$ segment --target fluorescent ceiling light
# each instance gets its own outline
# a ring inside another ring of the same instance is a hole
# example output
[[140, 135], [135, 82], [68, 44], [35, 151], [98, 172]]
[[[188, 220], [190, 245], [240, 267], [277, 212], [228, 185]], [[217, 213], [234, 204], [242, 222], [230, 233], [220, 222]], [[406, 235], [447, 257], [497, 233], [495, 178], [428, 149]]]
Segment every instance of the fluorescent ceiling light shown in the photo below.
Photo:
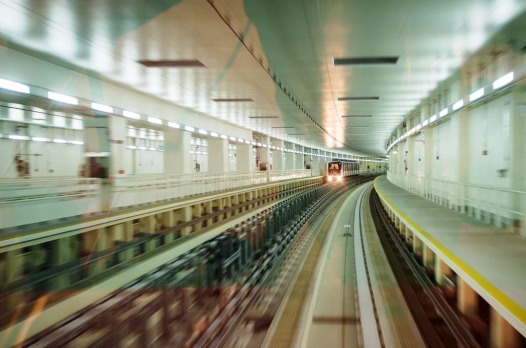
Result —
[[85, 143], [82, 141], [78, 141], [75, 140], [71, 141], [72, 144], [77, 145], [82, 145]]
[[445, 108], [441, 111], [440, 112], [439, 116], [442, 117], [446, 116], [448, 113], [448, 109], [447, 107]]
[[153, 124], [162, 125], [162, 120], [158, 118], [154, 117], [150, 117], [150, 116], [147, 118], [148, 122], [149, 122]]
[[173, 122], [168, 122], [168, 126], [172, 128], [179, 129], [180, 127], [181, 126], [177, 123]]
[[429, 121], [430, 120], [424, 120], [422, 124], [422, 127], [424, 127], [428, 125]]
[[110, 106], [109, 106], [102, 104], [92, 102], [91, 104], [91, 108], [95, 110], [102, 111], [100, 112], [113, 113], [114, 111], [114, 109]]
[[509, 73], [501, 77], [493, 82], [493, 89], [495, 90], [500, 88], [512, 82], [514, 78], [514, 73], [512, 72]]
[[149, 147], [148, 149], [151, 151], [155, 151], [157, 149], [154, 147]]
[[214, 137], [219, 137], [219, 134], [215, 132], [210, 132], [210, 135]]
[[141, 116], [137, 113], [125, 110], [124, 109], [122, 113], [125, 117], [133, 119], [140, 120]]
[[139, 149], [141, 150], [145, 150], [148, 149], [144, 146], [140, 146]]
[[88, 152], [84, 155], [87, 157], [107, 157], [111, 154], [108, 152]]
[[8, 138], [14, 140], [29, 140], [29, 136], [17, 135], [9, 135]]
[[5, 79], [0, 78], [0, 88], [1, 88], [17, 92], [28, 94], [30, 93], [30, 89], [29, 86], [16, 82]]
[[463, 108], [464, 103], [463, 99], [460, 100], [454, 103], [452, 107], [454, 111], [455, 111], [461, 108], [462, 106]]
[[53, 142], [56, 143], [62, 143], [60, 144], [66, 143], [66, 140], [64, 139], [53, 139]]
[[228, 136], [223, 134], [220, 136], [222, 139], [228, 139]]
[[32, 117], [33, 119], [40, 120], [45, 120], [47, 119], [47, 115], [45, 114], [44, 114], [33, 112]]
[[233, 141], [234, 141], [238, 140], [236, 138], [231, 136], [231, 137], [228, 138]]
[[431, 116], [429, 120], [429, 123], [435, 122], [437, 118], [436, 113], [435, 115]]
[[195, 128], [190, 126], [184, 126], [184, 129], [187, 131], [191, 132], [195, 132]]
[[136, 149], [136, 146], [132, 145], [126, 147], [129, 149]]
[[68, 104], [74, 105], [78, 105], [78, 99], [74, 97], [58, 93], [54, 92], [48, 91], [48, 98], [53, 100]]
[[38, 142], [46, 142], [50, 140], [48, 138], [40, 137], [32, 137], [32, 140]]
[[198, 132], [200, 134], [204, 135], [208, 135], [208, 132], [205, 130], [200, 129]]
[[333, 58], [333, 63], [335, 66], [342, 65], [360, 66], [375, 65], [393, 65], [397, 63], [399, 57], [392, 56], [390, 57], [362, 57], [348, 58], [350, 57], [344, 58]]
[[483, 96], [485, 91], [484, 88], [481, 88], [476, 91], [470, 94], [469, 98], [470, 102], [472, 102], [482, 97]]

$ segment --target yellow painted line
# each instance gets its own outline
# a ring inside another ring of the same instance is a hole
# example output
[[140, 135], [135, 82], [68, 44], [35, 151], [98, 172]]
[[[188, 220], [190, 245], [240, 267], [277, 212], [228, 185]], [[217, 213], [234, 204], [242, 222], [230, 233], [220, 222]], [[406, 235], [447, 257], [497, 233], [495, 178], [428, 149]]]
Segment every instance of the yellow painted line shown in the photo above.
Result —
[[375, 189], [382, 199], [388, 203], [394, 211], [408, 223], [415, 230], [428, 240], [431, 244], [466, 274], [476, 283], [513, 315], [524, 324], [526, 324], [526, 310], [518, 304], [484, 277], [447, 248], [428, 233], [400, 210], [386, 197], [384, 193], [379, 190], [377, 183], [378, 177], [374, 182]]

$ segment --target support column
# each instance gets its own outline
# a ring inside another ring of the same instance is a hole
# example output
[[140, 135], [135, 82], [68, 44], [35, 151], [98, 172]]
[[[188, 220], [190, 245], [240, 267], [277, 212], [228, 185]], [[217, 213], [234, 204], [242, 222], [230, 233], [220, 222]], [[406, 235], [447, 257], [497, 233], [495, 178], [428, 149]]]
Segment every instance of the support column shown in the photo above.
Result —
[[228, 145], [228, 140], [217, 138], [208, 138], [208, 172], [213, 173], [224, 173], [229, 171]]
[[[512, 187], [517, 190], [522, 191], [526, 191], [526, 160], [524, 154], [524, 149], [526, 146], [526, 106], [524, 105], [526, 97], [525, 92], [515, 91], [512, 97], [512, 104], [509, 110], [503, 110], [510, 113], [508, 124], [509, 129], [506, 128], [506, 114], [504, 118], [504, 131], [510, 135], [509, 140], [510, 143], [508, 159], [510, 168], [510, 177], [513, 178]], [[511, 200], [515, 211], [522, 212], [526, 212], [526, 195], [515, 195]], [[520, 217], [515, 217], [518, 221], [518, 227], [517, 231], [521, 237], [526, 237], [526, 217], [524, 214]]]
[[191, 149], [191, 133], [180, 130], [167, 129], [164, 134], [164, 173], [168, 175], [173, 174], [191, 174], [192, 172], [190, 153]]
[[491, 308], [490, 319], [490, 347], [495, 348], [516, 348], [521, 347], [521, 336], [495, 309]]
[[[23, 258], [22, 249], [15, 250], [11, 250], [0, 254], [0, 280], [2, 285], [6, 285], [17, 280], [22, 276]], [[8, 294], [4, 296], [0, 296], [0, 310], [4, 313], [14, 309], [19, 303], [23, 303], [23, 293], [16, 293]]]
[[285, 152], [285, 170], [290, 170], [294, 169], [294, 153], [290, 152]]
[[437, 256], [435, 259], [435, 279], [437, 284], [440, 285], [444, 285], [444, 278], [451, 275], [451, 270], [449, 266], [441, 259]]
[[457, 307], [466, 318], [470, 318], [477, 314], [478, 308], [477, 310], [478, 302], [478, 296], [476, 292], [462, 279], [459, 276], [457, 279]]
[[294, 145], [296, 151], [298, 151], [301, 153], [295, 153], [295, 160], [294, 169], [301, 170], [301, 169], [305, 169], [305, 164], [303, 152], [303, 147], [299, 145]]
[[430, 268], [430, 267], [434, 268], [434, 254], [432, 250], [426, 245], [424, 245], [423, 250], [423, 263], [426, 268]]
[[[187, 222], [192, 221], [193, 218], [192, 213], [192, 207], [190, 206], [185, 206], [183, 209], [182, 213], [183, 217], [182, 217], [184, 222]], [[182, 236], [186, 236], [190, 234], [192, 231], [192, 227], [190, 226], [182, 229], [181, 234]]]
[[273, 163], [272, 170], [277, 171], [285, 170], [284, 169], [284, 156], [283, 151], [279, 150], [273, 150]]
[[[175, 216], [174, 212], [170, 210], [164, 213], [163, 214], [163, 224], [166, 228], [170, 228], [174, 227], [176, 223], [175, 220]], [[165, 235], [165, 242], [168, 243], [172, 242], [174, 239], [174, 234], [175, 233], [171, 232]]]
[[247, 172], [251, 171], [252, 166], [251, 165], [253, 159], [252, 156], [252, 145], [248, 144], [244, 144], [238, 143], [237, 148], [237, 153], [236, 157], [237, 161], [237, 171], [240, 172]]
[[[261, 146], [258, 148], [259, 154], [259, 165], [258, 170], [270, 170], [271, 163], [272, 163], [270, 154], [271, 154], [270, 148]], [[270, 144], [270, 137], [266, 136], [265, 136], [260, 139], [260, 140], [264, 145]]]

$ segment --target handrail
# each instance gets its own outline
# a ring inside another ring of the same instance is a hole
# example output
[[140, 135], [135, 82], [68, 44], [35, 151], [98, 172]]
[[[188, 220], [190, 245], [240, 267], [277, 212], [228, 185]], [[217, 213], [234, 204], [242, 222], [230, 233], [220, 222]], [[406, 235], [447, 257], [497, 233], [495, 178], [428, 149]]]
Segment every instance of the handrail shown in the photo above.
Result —
[[[505, 213], [510, 217], [525, 217], [526, 213], [520, 210], [520, 202], [526, 194], [526, 191], [509, 188], [461, 182], [456, 182], [445, 179], [426, 178], [422, 176], [418, 176], [411, 174], [396, 173], [388, 171], [387, 176], [388, 180], [394, 184], [406, 190], [425, 198], [429, 194], [459, 202], [471, 202], [477, 207], [484, 206], [495, 212]], [[518, 200], [517, 195], [520, 197]]]

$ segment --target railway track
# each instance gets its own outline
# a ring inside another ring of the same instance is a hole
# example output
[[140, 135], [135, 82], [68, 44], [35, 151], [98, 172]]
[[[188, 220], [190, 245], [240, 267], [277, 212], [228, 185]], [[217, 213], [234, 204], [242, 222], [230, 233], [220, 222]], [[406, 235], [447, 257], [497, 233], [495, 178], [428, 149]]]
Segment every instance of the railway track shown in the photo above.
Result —
[[467, 326], [446, 300], [437, 286], [428, 276], [393, 226], [383, 208], [376, 193], [374, 191], [370, 197], [371, 214], [384, 250], [408, 305], [423, 337], [428, 347], [480, 347]]
[[[249, 220], [237, 229], [226, 232], [221, 238], [210, 241], [152, 272], [46, 331], [27, 340], [20, 346], [29, 347], [76, 346], [103, 347], [108, 345], [141, 346], [171, 345], [192, 347], [221, 345], [233, 331], [234, 327], [240, 324], [251, 305], [255, 303], [264, 291], [268, 291], [278, 278], [280, 268], [300, 247], [304, 241], [308, 225], [315, 223], [317, 214], [337, 196], [343, 192], [343, 188], [331, 190], [325, 187], [300, 194], [293, 200], [287, 200], [282, 207]], [[257, 318], [258, 326], [268, 321], [268, 312], [266, 318]], [[316, 195], [320, 197], [312, 204], [308, 204]]]

